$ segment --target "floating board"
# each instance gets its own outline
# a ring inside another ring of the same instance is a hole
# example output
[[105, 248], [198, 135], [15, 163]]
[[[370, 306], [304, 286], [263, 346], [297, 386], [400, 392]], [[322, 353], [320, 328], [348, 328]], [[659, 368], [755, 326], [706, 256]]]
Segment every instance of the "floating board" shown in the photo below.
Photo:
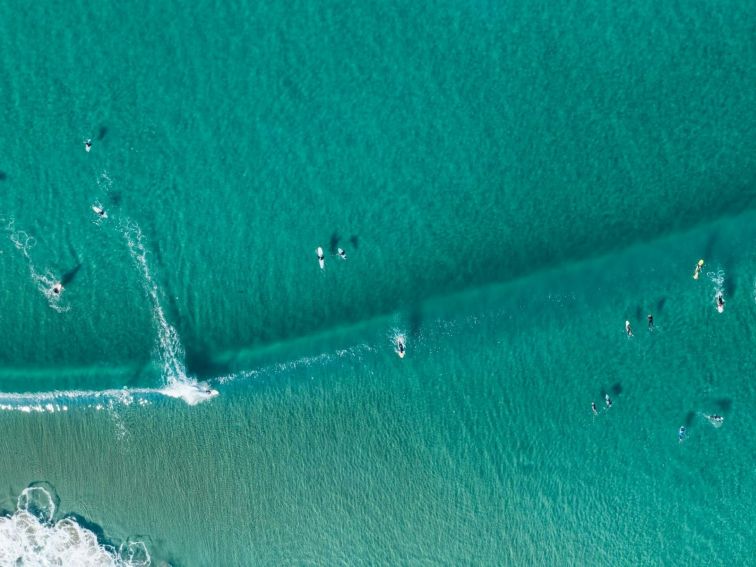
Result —
[[323, 252], [322, 247], [318, 247], [316, 250], [316, 256], [317, 254], [319, 264], [321, 269], [324, 269], [325, 260]]

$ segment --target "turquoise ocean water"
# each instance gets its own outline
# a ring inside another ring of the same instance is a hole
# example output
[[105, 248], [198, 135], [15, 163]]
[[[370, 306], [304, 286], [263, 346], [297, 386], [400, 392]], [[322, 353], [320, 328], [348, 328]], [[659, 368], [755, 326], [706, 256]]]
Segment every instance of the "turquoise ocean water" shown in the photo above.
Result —
[[[754, 555], [756, 271], [756, 7], [744, 1], [681, 3], [439, 1], [388, 2], [127, 3], [7, 4], [0, 7], [0, 97], [5, 135], [0, 138], [0, 498], [0, 566], [26, 553], [62, 554], [68, 564], [105, 563], [193, 565], [747, 565]], [[395, 336], [406, 336], [407, 356], [400, 360], [392, 349]], [[707, 260], [698, 282], [691, 277], [697, 259]], [[325, 270], [317, 267], [317, 246], [325, 248]], [[65, 285], [59, 298], [48, 291], [56, 280]], [[727, 303], [723, 314], [714, 309], [720, 291]], [[30, 532], [48, 547], [34, 552]], [[105, 208], [108, 219], [97, 219], [92, 204]], [[705, 418], [723, 415], [721, 428]]]

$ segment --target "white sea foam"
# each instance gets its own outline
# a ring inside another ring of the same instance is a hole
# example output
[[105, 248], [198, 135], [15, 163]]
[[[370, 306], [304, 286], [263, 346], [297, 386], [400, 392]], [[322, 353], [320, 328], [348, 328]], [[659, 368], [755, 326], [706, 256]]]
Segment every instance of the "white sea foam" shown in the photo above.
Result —
[[712, 301], [716, 308], [717, 306], [717, 299], [720, 295], [724, 295], [725, 274], [724, 270], [720, 268], [715, 272], [707, 272], [707, 276], [709, 277], [711, 281], [714, 284], [713, 291]]
[[191, 405], [207, 400], [217, 395], [217, 391], [210, 388], [191, 379], [187, 376], [184, 360], [185, 353], [177, 331], [167, 320], [159, 300], [159, 292], [157, 284], [153, 280], [147, 259], [147, 251], [143, 241], [143, 235], [139, 225], [128, 220], [122, 227], [122, 231], [125, 238], [132, 258], [140, 272], [144, 289], [151, 303], [154, 323], [157, 331], [157, 341], [156, 348], [161, 367], [162, 374], [166, 382], [166, 387], [162, 389], [161, 393], [169, 397], [180, 398]]
[[137, 540], [128, 540], [117, 549], [112, 546], [98, 542], [97, 534], [79, 525], [75, 518], [69, 517], [54, 521], [56, 508], [52, 494], [42, 486], [31, 486], [23, 490], [17, 501], [17, 509], [11, 514], [0, 518], [0, 565], [50, 566], [55, 565], [135, 567], [148, 567], [151, 563], [151, 557], [144, 543]]

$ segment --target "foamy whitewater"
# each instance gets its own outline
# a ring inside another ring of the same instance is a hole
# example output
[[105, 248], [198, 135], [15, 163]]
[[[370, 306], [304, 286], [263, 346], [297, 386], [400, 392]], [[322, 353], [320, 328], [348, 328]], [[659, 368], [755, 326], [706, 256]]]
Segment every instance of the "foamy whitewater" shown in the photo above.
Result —
[[56, 504], [49, 488], [39, 485], [31, 485], [22, 491], [18, 498], [16, 510], [10, 514], [0, 518], [0, 566], [41, 566], [67, 565], [85, 567], [92, 566], [145, 567], [151, 564], [151, 558], [143, 542], [134, 540], [125, 542], [118, 548], [98, 541], [97, 535], [93, 531], [82, 527], [73, 516], [55, 520]]

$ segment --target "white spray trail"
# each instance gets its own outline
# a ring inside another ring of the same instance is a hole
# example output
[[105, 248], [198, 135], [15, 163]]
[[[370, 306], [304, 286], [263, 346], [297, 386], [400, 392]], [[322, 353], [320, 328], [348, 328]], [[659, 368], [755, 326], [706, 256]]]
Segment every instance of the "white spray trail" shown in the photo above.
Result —
[[144, 245], [142, 232], [139, 226], [128, 220], [124, 226], [122, 231], [126, 240], [131, 256], [141, 273], [144, 289], [152, 305], [153, 320], [157, 331], [157, 353], [160, 360], [162, 373], [166, 381], [166, 388], [162, 391], [165, 395], [182, 398], [188, 403], [192, 405], [215, 396], [218, 392], [201, 385], [187, 376], [184, 361], [184, 350], [177, 332], [173, 326], [168, 323], [159, 301], [158, 288], [152, 277], [147, 260], [147, 251]]
[[714, 294], [712, 300], [715, 305], [717, 305], [717, 299], [720, 295], [724, 297], [724, 290], [725, 274], [724, 270], [720, 268], [715, 272], [707, 272], [707, 275], [710, 279], [714, 285]]
[[16, 249], [20, 251], [26, 261], [31, 278], [39, 291], [47, 300], [49, 306], [56, 311], [63, 312], [70, 310], [70, 306], [66, 305], [61, 305], [62, 294], [57, 294], [53, 292], [53, 287], [58, 281], [49, 269], [42, 273], [38, 272], [31, 257], [31, 251], [36, 244], [36, 239], [25, 231], [16, 229], [15, 224], [15, 219], [11, 218], [7, 223], [6, 230], [9, 234], [9, 238], [14, 245]]

